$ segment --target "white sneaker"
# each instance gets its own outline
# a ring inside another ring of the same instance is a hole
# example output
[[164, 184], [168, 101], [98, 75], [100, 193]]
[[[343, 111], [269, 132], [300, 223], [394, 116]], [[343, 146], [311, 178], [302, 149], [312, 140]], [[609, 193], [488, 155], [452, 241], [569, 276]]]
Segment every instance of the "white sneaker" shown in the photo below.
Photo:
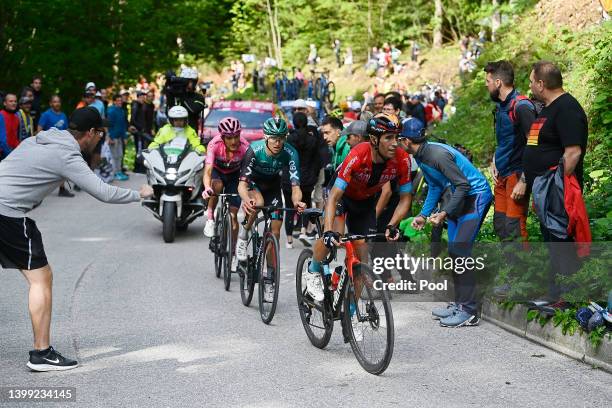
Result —
[[238, 258], [234, 255], [232, 258], [231, 265], [231, 269], [232, 271], [236, 271], [237, 270], [238, 262]]
[[312, 297], [314, 301], [320, 302], [324, 300], [324, 295], [322, 279], [320, 273], [315, 273], [307, 272], [304, 274], [305, 276], [307, 293]]
[[213, 237], [214, 233], [214, 220], [210, 219], [208, 221], [207, 219], [204, 229], [204, 235], [209, 238]]
[[287, 242], [286, 241], [285, 247], [288, 249], [293, 249], [293, 243]]
[[239, 238], [237, 240], [236, 252], [236, 256], [239, 261], [246, 261], [248, 256], [247, 255], [247, 248], [248, 244], [247, 240]]
[[268, 303], [269, 303], [273, 302], [274, 294], [274, 287], [272, 283], [266, 283], [264, 287], [264, 301]]

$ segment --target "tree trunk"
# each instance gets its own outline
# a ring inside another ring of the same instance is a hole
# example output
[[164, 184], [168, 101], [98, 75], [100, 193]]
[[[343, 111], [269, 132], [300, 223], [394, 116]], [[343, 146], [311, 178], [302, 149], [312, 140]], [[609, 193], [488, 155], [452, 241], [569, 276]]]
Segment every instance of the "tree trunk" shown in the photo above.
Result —
[[368, 5], [367, 24], [367, 28], [368, 36], [369, 44], [373, 36], [372, 25], [372, 7], [371, 0], [368, 0]]
[[499, 0], [492, 0], [493, 10], [494, 10], [491, 22], [492, 40], [494, 43], [496, 40], [496, 33], [499, 28], [501, 24], [501, 14], [499, 10]]
[[435, 6], [434, 21], [433, 28], [434, 26], [433, 37], [433, 48], [441, 48], [442, 44], [442, 29], [443, 13], [443, 9], [442, 0], [435, 0]]
[[266, 4], [269, 24], [270, 24], [270, 31], [272, 43], [272, 48], [274, 51], [274, 57], [276, 61], [278, 66], [281, 67], [281, 62], [279, 58], [279, 41], [277, 37], [278, 33], [274, 21], [274, 17], [271, 5], [270, 0], [266, 0]]
[[274, 6], [274, 23], [276, 31], [277, 45], [277, 56], [279, 63], [279, 67], [282, 67], [283, 65], [282, 46], [282, 42], [280, 28], [278, 21], [278, 1], [275, 1]]

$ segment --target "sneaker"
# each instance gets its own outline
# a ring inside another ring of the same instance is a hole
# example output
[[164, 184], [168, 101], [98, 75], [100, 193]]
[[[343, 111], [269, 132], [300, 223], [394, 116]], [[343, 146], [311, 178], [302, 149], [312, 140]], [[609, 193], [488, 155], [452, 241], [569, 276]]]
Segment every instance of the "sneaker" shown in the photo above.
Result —
[[214, 220], [212, 219], [210, 219], [206, 221], [204, 229], [204, 235], [209, 238], [211, 238], [214, 234]]
[[272, 282], [266, 282], [264, 285], [264, 302], [269, 303], [273, 302], [274, 294], [274, 283]]
[[305, 274], [306, 286], [307, 292], [315, 301], [320, 302], [324, 300], [323, 284], [322, 281], [321, 274], [316, 272], [307, 272]]
[[307, 234], [303, 233], [302, 232], [299, 236], [299, 240], [307, 247], [311, 247], [312, 243], [311, 242], [313, 239], [309, 237], [308, 236]]
[[75, 196], [75, 195], [66, 189], [64, 188], [60, 188], [58, 194], [59, 197], [64, 197], [71, 198]]
[[126, 171], [122, 171], [121, 174], [124, 178], [124, 180], [129, 180], [129, 175], [124, 172]]
[[291, 242], [286, 242], [285, 247], [288, 249], [293, 249], [293, 243]]
[[231, 265], [231, 270], [236, 272], [238, 264], [238, 260], [236, 256], [234, 255], [232, 258]]
[[451, 327], [453, 328], [465, 326], [477, 326], [480, 320], [477, 316], [469, 313], [463, 310], [456, 308], [451, 315], [445, 318], [440, 318], [440, 326], [445, 327]]
[[128, 178], [128, 176], [120, 172], [119, 172], [115, 174], [114, 179], [118, 181], [126, 181]]
[[247, 240], [239, 238], [237, 240], [236, 252], [236, 256], [239, 261], [246, 261], [248, 257], [247, 254], [247, 248], [248, 244]]
[[432, 309], [432, 318], [435, 320], [444, 319], [442, 318], [447, 318], [453, 314], [453, 313], [457, 308], [457, 306], [452, 302], [447, 305], [448, 306], [442, 307], [437, 307]]
[[31, 370], [40, 372], [51, 371], [60, 371], [73, 369], [77, 367], [78, 365], [77, 361], [68, 359], [64, 357], [50, 346], [48, 349], [39, 351], [37, 350], [33, 350], [29, 352], [29, 360], [27, 365]]

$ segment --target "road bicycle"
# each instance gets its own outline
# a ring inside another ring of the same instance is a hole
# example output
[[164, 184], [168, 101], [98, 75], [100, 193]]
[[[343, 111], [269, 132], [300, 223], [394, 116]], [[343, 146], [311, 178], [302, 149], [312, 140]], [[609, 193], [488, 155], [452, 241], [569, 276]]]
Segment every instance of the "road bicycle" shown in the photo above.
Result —
[[225, 290], [229, 291], [231, 280], [231, 263], [234, 252], [234, 244], [231, 225], [232, 227], [229, 199], [231, 197], [237, 197], [239, 194], [218, 194], [215, 196], [220, 197], [220, 203], [218, 207], [214, 225], [214, 234], [209, 243], [209, 249], [214, 253], [215, 276], [219, 278], [222, 270]]
[[[337, 266], [331, 274], [328, 265], [335, 259], [337, 249], [333, 248], [328, 257], [323, 263], [324, 302], [316, 302], [307, 294], [304, 275], [307, 271], [313, 255], [312, 249], [304, 249], [298, 259], [296, 271], [296, 291], [299, 313], [303, 326], [310, 341], [315, 347], [323, 349], [329, 344], [335, 320], [340, 320], [345, 342], [350, 342], [353, 353], [362, 367], [371, 374], [379, 375], [387, 369], [392, 357], [394, 345], [394, 323], [389, 295], [386, 289], [375, 289], [375, 283], [378, 279], [369, 266], [359, 261], [352, 242], [356, 240], [367, 240], [384, 237], [384, 234], [370, 234], [366, 235], [347, 235], [341, 238], [341, 244], [346, 252], [344, 265]], [[304, 213], [317, 228], [320, 237], [322, 235], [320, 218], [323, 210], [317, 209], [308, 209]]]
[[[262, 321], [267, 325], [272, 321], [277, 307], [280, 279], [279, 242], [271, 230], [272, 215], [274, 212], [297, 211], [293, 208], [280, 208], [276, 206], [256, 206], [255, 210], [262, 210], [262, 215], [256, 219], [251, 228], [251, 233], [247, 243], [251, 253], [247, 255], [247, 260], [239, 262], [237, 270], [240, 278], [240, 290], [243, 306], [249, 306], [253, 296], [255, 283], [259, 283], [259, 310]], [[258, 225], [264, 223], [263, 233], [259, 234]], [[242, 225], [246, 224], [246, 218]]]

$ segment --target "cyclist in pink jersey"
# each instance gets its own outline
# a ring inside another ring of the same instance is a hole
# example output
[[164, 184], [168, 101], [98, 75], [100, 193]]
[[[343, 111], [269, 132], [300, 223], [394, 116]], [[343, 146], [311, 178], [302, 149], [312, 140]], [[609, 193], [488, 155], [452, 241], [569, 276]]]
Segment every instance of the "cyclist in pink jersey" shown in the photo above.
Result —
[[[208, 145], [203, 178], [204, 191], [201, 196], [208, 201], [207, 220], [203, 233], [208, 237], [212, 237], [214, 233], [214, 213], [217, 203], [216, 194], [224, 193], [231, 194], [237, 194], [237, 190], [242, 162], [249, 145], [248, 141], [240, 136], [241, 128], [240, 122], [232, 117], [226, 117], [219, 123], [218, 128], [220, 134], [211, 140]], [[230, 211], [232, 218], [232, 235], [235, 242], [238, 232], [237, 213], [240, 206], [240, 197], [230, 197]]]

